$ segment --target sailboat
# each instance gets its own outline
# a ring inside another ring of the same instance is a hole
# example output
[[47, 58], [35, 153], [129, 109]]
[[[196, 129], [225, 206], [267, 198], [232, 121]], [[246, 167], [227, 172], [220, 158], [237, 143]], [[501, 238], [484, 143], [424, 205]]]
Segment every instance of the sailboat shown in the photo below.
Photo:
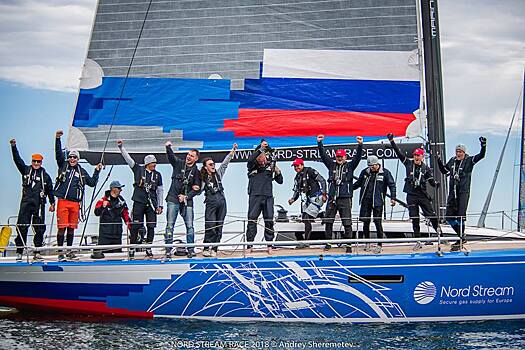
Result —
[[[375, 154], [383, 159], [394, 158], [394, 152], [379, 141], [389, 132], [421, 141], [417, 143], [402, 143], [402, 150], [409, 151], [423, 142], [431, 155], [445, 154], [437, 0], [354, 1], [308, 0], [226, 1], [129, 1], [99, 0], [72, 124], [69, 131], [68, 148], [80, 150], [89, 163], [125, 164], [113, 144], [118, 139], [124, 139], [128, 150], [138, 162], [146, 154], [154, 153], [160, 162], [166, 161], [163, 144], [168, 139], [182, 155], [188, 148], [198, 148], [219, 162], [234, 141], [241, 147], [234, 161], [245, 161], [255, 145], [264, 137], [275, 149], [277, 162], [298, 157], [308, 160], [320, 158], [312, 142], [318, 132], [330, 136], [329, 152], [343, 146], [352, 152], [356, 145], [348, 145], [348, 136], [365, 135], [367, 155]], [[78, 262], [15, 262], [7, 258], [0, 261], [0, 304], [31, 310], [138, 318], [165, 317], [228, 321], [379, 322], [451, 321], [525, 318], [525, 242], [477, 242], [461, 252], [444, 252], [441, 242], [417, 252], [410, 250], [415, 239], [389, 238], [382, 254], [346, 254], [341, 247], [325, 252], [312, 240], [310, 249], [246, 253], [244, 241], [224, 243], [220, 246], [236, 245], [241, 248], [221, 257], [164, 260], [84, 259]], [[446, 196], [446, 185], [435, 193], [436, 211], [441, 213]], [[391, 231], [411, 232], [406, 222], [388, 223]], [[479, 235], [493, 234], [496, 239], [502, 232], [480, 229]], [[359, 243], [367, 240], [340, 240], [332, 243]], [[282, 241], [279, 245], [292, 246], [296, 243]]]

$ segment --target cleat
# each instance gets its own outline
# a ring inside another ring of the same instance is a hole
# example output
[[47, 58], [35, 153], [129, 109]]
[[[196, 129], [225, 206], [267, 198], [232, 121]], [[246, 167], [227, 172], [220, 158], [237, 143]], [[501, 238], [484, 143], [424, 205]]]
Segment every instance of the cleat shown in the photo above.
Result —
[[16, 260], [17, 262], [21, 262], [22, 260], [22, 255], [21, 253], [17, 253], [16, 256]]
[[66, 257], [62, 254], [59, 254], [58, 257], [58, 261], [61, 262], [65, 262], [67, 261]]
[[412, 249], [413, 251], [417, 251], [422, 249], [423, 246], [422, 246], [421, 242], [417, 242]]
[[44, 259], [41, 254], [37, 252], [37, 253], [34, 254], [33, 259], [35, 261], [43, 261]]
[[68, 260], [76, 261], [79, 260], [79, 259], [74, 252], [70, 252], [66, 254], [67, 261]]

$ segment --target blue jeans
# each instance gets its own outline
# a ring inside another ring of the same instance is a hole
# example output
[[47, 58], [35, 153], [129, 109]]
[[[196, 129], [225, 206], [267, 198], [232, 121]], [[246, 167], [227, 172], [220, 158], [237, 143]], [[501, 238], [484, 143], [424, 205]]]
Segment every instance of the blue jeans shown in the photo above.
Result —
[[[167, 223], [165, 235], [165, 244], [173, 244], [173, 232], [177, 217], [178, 214], [180, 214], [184, 221], [186, 228], [186, 243], [194, 243], [194, 233], [193, 220], [194, 214], [192, 206], [187, 206], [183, 204], [179, 203], [174, 203], [167, 200]], [[193, 248], [189, 248], [188, 250], [193, 251]], [[168, 251], [171, 249], [167, 249]]]

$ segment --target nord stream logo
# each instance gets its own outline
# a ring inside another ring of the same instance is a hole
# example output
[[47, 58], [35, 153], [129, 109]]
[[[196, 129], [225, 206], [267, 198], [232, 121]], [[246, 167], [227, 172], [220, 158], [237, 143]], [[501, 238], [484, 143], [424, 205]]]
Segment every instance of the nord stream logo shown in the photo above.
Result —
[[435, 285], [429, 281], [425, 281], [418, 284], [414, 290], [413, 296], [415, 301], [419, 304], [427, 304], [431, 302], [435, 299], [437, 291]]

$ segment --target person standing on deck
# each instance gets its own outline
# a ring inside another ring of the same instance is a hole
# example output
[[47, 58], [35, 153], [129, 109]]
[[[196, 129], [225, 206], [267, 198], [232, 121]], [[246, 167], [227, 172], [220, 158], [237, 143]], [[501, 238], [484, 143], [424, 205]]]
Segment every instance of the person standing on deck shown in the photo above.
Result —
[[[367, 168], [363, 169], [358, 179], [353, 185], [353, 189], [361, 188], [359, 197], [360, 211], [359, 218], [363, 223], [363, 232], [364, 238], [370, 238], [370, 219], [371, 215], [376, 228], [377, 238], [386, 238], [383, 231], [382, 223], [383, 209], [388, 188], [390, 191], [390, 203], [393, 207], [396, 203], [396, 187], [394, 179], [389, 170], [384, 168], [380, 164], [379, 159], [375, 156], [369, 156], [367, 159]], [[379, 242], [373, 252], [380, 253], [383, 245]], [[365, 250], [370, 250], [370, 244], [367, 244]]]
[[[456, 156], [451, 158], [445, 165], [439, 156], [437, 160], [439, 168], [442, 173], [449, 176], [449, 191], [446, 208], [446, 220], [458, 235], [459, 239], [466, 243], [464, 235], [464, 228], [470, 192], [471, 177], [474, 166], [476, 164], [485, 157], [487, 140], [484, 136], [479, 138], [481, 150], [478, 155], [472, 156], [466, 155], [466, 146], [462, 144], [458, 144], [455, 149]], [[456, 241], [451, 247], [452, 252], [460, 249], [460, 241]]]
[[[427, 191], [427, 183], [434, 187], [440, 186], [433, 177], [431, 170], [423, 161], [425, 151], [421, 148], [416, 148], [413, 152], [413, 159], [408, 158], [403, 154], [395, 143], [393, 134], [389, 133], [387, 136], [397, 156], [406, 168], [406, 173], [405, 184], [403, 190], [407, 195], [407, 203], [410, 217], [412, 222], [414, 237], [418, 238], [422, 237], [420, 229], [419, 208], [421, 208], [424, 216], [430, 220], [432, 226], [438, 235], [442, 235], [437, 216], [432, 206], [431, 199]], [[418, 250], [422, 248], [421, 242], [417, 242], [413, 250]], [[431, 245], [432, 241], [425, 243]], [[429, 236], [426, 232], [425, 237]]]
[[[266, 241], [273, 241], [274, 237], [274, 213], [273, 180], [279, 184], [283, 184], [283, 177], [281, 171], [276, 164], [275, 157], [273, 150], [269, 145], [267, 141], [263, 139], [248, 159], [247, 164], [249, 182], [248, 187], [249, 202], [247, 231], [246, 232], [248, 242], [253, 242], [257, 233], [257, 220], [262, 211], [265, 226], [264, 237]], [[272, 247], [268, 246], [268, 253], [272, 253]], [[248, 246], [249, 252], [252, 252], [252, 247]]]
[[[324, 135], [318, 135], [317, 140], [319, 152], [322, 160], [329, 172], [328, 204], [326, 210], [324, 221], [325, 225], [325, 239], [329, 240], [333, 238], [333, 226], [336, 214], [338, 212], [344, 228], [343, 238], [348, 239], [353, 238], [351, 214], [353, 191], [353, 175], [362, 157], [363, 139], [361, 136], [356, 137], [358, 144], [356, 151], [350, 162], [347, 161], [346, 151], [343, 149], [337, 149], [335, 156], [335, 161], [329, 157], [323, 145]], [[325, 249], [327, 250], [331, 248], [331, 244], [326, 244]], [[348, 244], [346, 251], [349, 253], [352, 251]]]
[[[134, 189], [132, 197], [133, 204], [132, 211], [132, 222], [130, 232], [130, 244], [140, 244], [142, 239], [139, 235], [139, 231], [143, 226], [145, 216], [147, 229], [146, 244], [152, 244], [154, 239], [157, 220], [157, 215], [162, 214], [163, 208], [162, 197], [163, 199], [163, 187], [162, 176], [156, 169], [156, 165], [157, 161], [154, 155], [147, 155], [144, 159], [144, 165], [140, 165], [135, 162], [124, 148], [122, 140], [118, 140], [117, 145], [124, 159], [133, 172], [134, 178]], [[152, 258], [153, 254], [151, 248], [146, 248], [146, 258]], [[130, 258], [134, 258], [134, 250], [129, 251]]]
[[[173, 244], [173, 231], [178, 214], [180, 214], [184, 221], [186, 229], [186, 243], [190, 244], [194, 243], [194, 230], [193, 223], [194, 217], [193, 202], [193, 198], [198, 192], [200, 188], [200, 175], [196, 163], [200, 155], [198, 150], [195, 149], [189, 150], [184, 160], [177, 157], [172, 149], [172, 143], [169, 141], [165, 143], [167, 158], [173, 169], [172, 176], [172, 181], [166, 198], [167, 206], [167, 222], [165, 234], [165, 244]], [[195, 257], [194, 248], [187, 248], [187, 256], [190, 258]], [[171, 248], [166, 248], [166, 259], [171, 258]]]
[[[75, 150], [70, 150], [66, 161], [61, 143], [62, 130], [58, 130], [55, 135], [55, 149], [56, 161], [59, 169], [54, 191], [54, 195], [58, 198], [57, 209], [57, 224], [58, 228], [57, 237], [58, 246], [63, 246], [65, 234], [67, 246], [72, 246], [74, 238], [74, 231], [78, 226], [80, 207], [84, 194], [85, 186], [95, 187], [98, 181], [100, 170], [103, 168], [101, 163], [97, 164], [91, 178], [86, 170], [79, 165], [80, 153]], [[66, 255], [68, 259], [73, 260], [77, 259], [76, 255], [70, 250]], [[58, 261], [64, 261], [66, 257], [59, 251]]]
[[[22, 176], [22, 196], [17, 221], [17, 229], [18, 233], [15, 242], [17, 248], [16, 260], [21, 262], [24, 248], [27, 244], [27, 236], [29, 225], [33, 227], [35, 234], [33, 239], [34, 247], [40, 247], [43, 245], [44, 235], [46, 229], [45, 222], [45, 213], [46, 197], [49, 197], [49, 211], [54, 213], [55, 207], [55, 199], [53, 193], [53, 184], [50, 176], [42, 166], [43, 155], [39, 154], [33, 154], [31, 165], [26, 165], [20, 155], [16, 146], [16, 140], [11, 138], [10, 142], [13, 159], [17, 168]], [[38, 252], [34, 252], [33, 260], [43, 260], [42, 255]]]
[[[123, 186], [119, 181], [112, 181], [110, 184], [110, 189], [106, 191], [104, 196], [96, 203], [94, 212], [96, 216], [100, 216], [99, 223], [99, 228], [98, 245], [122, 245], [122, 232], [123, 234], [122, 224], [123, 220], [127, 227], [131, 228], [131, 222], [127, 205], [121, 194]], [[95, 250], [91, 257], [91, 258], [96, 259], [104, 258], [104, 253], [100, 250]], [[108, 251], [110, 252], [121, 252], [121, 248]]]
[[[291, 205], [304, 193], [305, 197], [304, 200], [301, 196], [301, 204], [302, 220], [305, 226], [305, 231], [304, 235], [300, 232], [296, 234], [296, 239], [300, 241], [305, 239], [310, 240], [312, 228], [312, 224], [317, 217], [323, 205], [327, 200], [327, 189], [325, 179], [320, 175], [318, 171], [310, 167], [304, 167], [304, 160], [300, 158], [296, 158], [292, 164], [296, 173], [294, 183], [293, 196], [288, 201], [289, 205]], [[302, 248], [307, 247], [301, 243], [297, 248]]]
[[[222, 180], [229, 164], [238, 146], [235, 142], [230, 152], [226, 156], [217, 170], [213, 159], [209, 158], [205, 158], [200, 173], [201, 184], [200, 187], [205, 194], [205, 232], [204, 243], [219, 243], [222, 237], [223, 226], [227, 211], [227, 207]], [[205, 247], [203, 251], [203, 256], [210, 257], [215, 257], [219, 247], [215, 246], [213, 248]]]

